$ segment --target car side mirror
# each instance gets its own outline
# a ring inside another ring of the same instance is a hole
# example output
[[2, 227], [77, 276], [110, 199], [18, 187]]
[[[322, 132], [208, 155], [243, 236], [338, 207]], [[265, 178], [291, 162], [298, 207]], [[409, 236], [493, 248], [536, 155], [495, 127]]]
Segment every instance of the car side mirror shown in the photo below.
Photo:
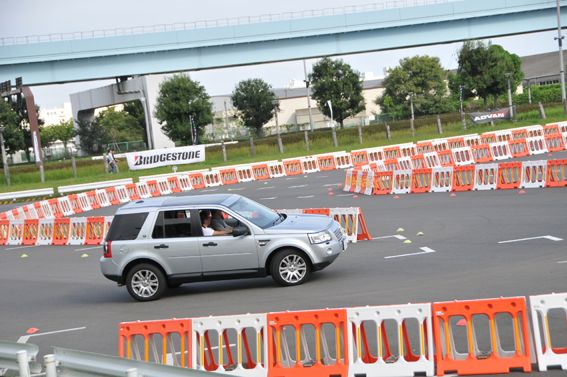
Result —
[[232, 233], [233, 237], [237, 237], [250, 234], [250, 233], [249, 229], [245, 226], [240, 226], [233, 228], [233, 229]]

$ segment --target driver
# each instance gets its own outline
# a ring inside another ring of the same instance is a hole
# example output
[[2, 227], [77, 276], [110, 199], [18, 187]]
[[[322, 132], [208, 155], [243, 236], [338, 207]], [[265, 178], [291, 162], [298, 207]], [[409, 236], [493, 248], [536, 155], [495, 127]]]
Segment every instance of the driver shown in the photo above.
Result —
[[229, 227], [225, 229], [221, 230], [215, 230], [211, 228], [212, 214], [210, 210], [203, 210], [199, 212], [202, 225], [202, 231], [204, 236], [210, 236], [227, 235], [232, 233], [232, 228]]
[[215, 230], [224, 230], [231, 229], [231, 228], [225, 221], [225, 220], [223, 216], [223, 211], [219, 210], [211, 210], [212, 214], [211, 227]]

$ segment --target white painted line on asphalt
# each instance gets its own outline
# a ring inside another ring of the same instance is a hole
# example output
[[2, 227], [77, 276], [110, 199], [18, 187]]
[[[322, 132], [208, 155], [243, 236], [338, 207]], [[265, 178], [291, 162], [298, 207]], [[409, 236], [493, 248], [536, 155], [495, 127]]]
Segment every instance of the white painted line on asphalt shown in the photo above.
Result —
[[567, 263], [567, 260], [563, 261], [559, 261], [556, 263], [561, 264]]
[[59, 333], [75, 331], [86, 329], [85, 325], [84, 327], [73, 328], [48, 332], [32, 334], [23, 336], [18, 339], [17, 343], [26, 343], [29, 338], [38, 336], [49, 335]]
[[284, 179], [289, 180], [294, 180], [298, 178], [296, 177], [287, 177]]
[[564, 240], [563, 239], [549, 235], [545, 235], [547, 236], [541, 236], [526, 238], [510, 240], [503, 241], [499, 241], [498, 244], [502, 244], [509, 243], [525, 241], [539, 239], [546, 239], [557, 242], [560, 241]]
[[348, 194], [342, 194], [336, 195], [334, 196], [341, 197], [352, 196], [355, 194], [350, 193]]
[[273, 200], [278, 198], [276, 197], [268, 197], [264, 198], [260, 198], [260, 200]]
[[241, 191], [246, 189], [244, 188], [237, 188], [233, 189], [229, 188], [228, 191]]
[[322, 186], [324, 187], [334, 186], [338, 186], [341, 184], [339, 183], [332, 183], [330, 184], [326, 184]]
[[328, 178], [328, 176], [326, 175], [323, 175], [319, 176], [319, 178]]
[[419, 255], [424, 254], [435, 253], [435, 250], [432, 249], [428, 247], [420, 247], [420, 249], [424, 251], [421, 252], [406, 254], [399, 255], [389, 256], [384, 257], [384, 259], [398, 258], [401, 257]]
[[396, 234], [397, 235], [392, 235], [377, 237], [372, 238], [373, 240], [382, 239], [393, 238], [397, 238], [399, 240], [404, 240], [408, 239], [406, 237], [402, 235]]
[[268, 186], [266, 187], [262, 187], [256, 189], [258, 190], [263, 190], [272, 189], [276, 187], [274, 186]]
[[312, 198], [315, 196], [313, 195], [309, 195], [307, 196], [299, 196], [296, 198], [301, 199]]
[[99, 245], [99, 246], [84, 248], [74, 249], [74, 251], [83, 251], [97, 249], [101, 249], [102, 247], [102, 245]]
[[298, 185], [290, 186], [287, 188], [301, 188], [309, 186], [306, 184], [302, 185]]
[[200, 191], [202, 192], [211, 192], [218, 191], [218, 189], [214, 188], [216, 189], [204, 189]]
[[15, 250], [29, 248], [33, 248], [38, 246], [36, 245], [29, 245], [27, 246], [20, 246], [7, 248], [4, 250]]

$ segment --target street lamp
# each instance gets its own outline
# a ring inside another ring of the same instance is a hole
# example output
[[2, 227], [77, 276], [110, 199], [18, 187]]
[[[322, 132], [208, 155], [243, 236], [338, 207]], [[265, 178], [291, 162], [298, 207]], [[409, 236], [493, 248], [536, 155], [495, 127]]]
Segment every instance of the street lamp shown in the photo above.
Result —
[[333, 143], [334, 147], [337, 147], [338, 145], [337, 137], [336, 133], [336, 129], [334, 120], [333, 115], [333, 110], [331, 100], [327, 100], [326, 105], [329, 107], [331, 119], [331, 124]]
[[412, 138], [415, 137], [415, 132], [414, 119], [415, 121], [414, 112], [413, 99], [414, 93], [412, 92], [409, 93], [410, 107], [411, 113], [410, 126], [412, 134]]
[[284, 150], [280, 132], [278, 117], [279, 106], [279, 102], [278, 99], [274, 99], [273, 101], [272, 99], [272, 105], [274, 106], [274, 110], [276, 129], [278, 146], [280, 154], [284, 154]]
[[308, 113], [309, 117], [310, 131], [314, 131], [314, 126], [313, 124], [311, 107], [310, 96], [310, 82], [308, 79], [307, 71], [306, 66], [306, 62], [307, 61], [303, 60], [304, 73], [307, 95]]
[[558, 36], [553, 39], [558, 41], [559, 56], [560, 66], [560, 80], [562, 100], [564, 111], [567, 115], [567, 104], [565, 84], [564, 62], [563, 59], [562, 43], [563, 37], [561, 33], [560, 5], [560, 1], [558, 0], [556, 1], [557, 15], [557, 28]]
[[463, 127], [463, 129], [466, 129], [466, 122], [463, 110], [463, 93], [464, 87], [461, 83], [461, 85], [459, 85], [459, 94], [460, 108], [460, 112], [461, 120]]
[[510, 113], [510, 117], [513, 118], [514, 116], [513, 106], [512, 101], [511, 82], [511, 78], [512, 74], [510, 72], [506, 72], [505, 75], [507, 79], [508, 95], [508, 104]]
[[11, 184], [9, 169], [7, 161], [3, 134], [5, 130], [5, 126], [4, 125], [0, 125], [0, 145], [2, 158], [4, 174], [7, 185]]

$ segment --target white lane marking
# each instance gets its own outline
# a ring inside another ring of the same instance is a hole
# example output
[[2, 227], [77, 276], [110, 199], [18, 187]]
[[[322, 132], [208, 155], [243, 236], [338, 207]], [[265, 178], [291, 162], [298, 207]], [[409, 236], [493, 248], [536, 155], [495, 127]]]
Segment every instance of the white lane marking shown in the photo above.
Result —
[[304, 185], [298, 185], [290, 186], [287, 188], [301, 188], [309, 186], [306, 184]]
[[20, 246], [7, 248], [4, 250], [15, 250], [29, 248], [33, 248], [38, 246], [36, 245], [29, 245], [27, 246]]
[[97, 249], [101, 249], [102, 247], [102, 245], [99, 245], [99, 246], [84, 248], [74, 249], [74, 251], [83, 251]]
[[84, 327], [73, 328], [48, 332], [43, 333], [39, 333], [28, 335], [23, 336], [18, 339], [17, 343], [26, 343], [29, 338], [38, 336], [49, 335], [59, 333], [75, 331], [86, 329], [85, 325]]
[[407, 238], [405, 236], [396, 234], [397, 235], [393, 235], [377, 237], [372, 238], [373, 240], [382, 239], [393, 238], [397, 238], [399, 240], [406, 240]]
[[272, 189], [276, 187], [274, 186], [268, 186], [266, 187], [262, 187], [256, 189], [258, 190], [263, 190]]
[[418, 255], [431, 253], [435, 253], [435, 250], [432, 249], [428, 247], [421, 247], [419, 248], [423, 251], [422, 252], [412, 253], [399, 255], [389, 256], [384, 257], [384, 259], [398, 258], [401, 257]]
[[334, 186], [338, 186], [341, 184], [339, 183], [334, 183], [330, 184], [326, 184], [322, 186], [324, 187]]
[[241, 191], [246, 189], [244, 188], [237, 188], [233, 189], [229, 188], [228, 191]]
[[216, 189], [204, 189], [200, 191], [202, 192], [211, 192], [218, 191], [218, 189], [214, 188]]
[[273, 200], [278, 198], [276, 197], [268, 197], [264, 198], [260, 198], [260, 200]]
[[287, 177], [284, 179], [289, 180], [294, 180], [298, 178], [296, 177]]
[[567, 260], [563, 261], [559, 261], [556, 263], [561, 264], [567, 263]]
[[355, 195], [351, 193], [349, 194], [342, 194], [336, 195], [334, 196], [341, 197], [351, 196]]
[[547, 236], [542, 236], [526, 238], [510, 240], [503, 241], [499, 241], [498, 244], [502, 244], [509, 243], [525, 241], [539, 239], [546, 239], [557, 242], [560, 241], [564, 240], [563, 239], [549, 235], [545, 235]]
[[307, 196], [299, 196], [296, 198], [301, 199], [312, 198], [315, 196], [313, 195], [309, 195]]

